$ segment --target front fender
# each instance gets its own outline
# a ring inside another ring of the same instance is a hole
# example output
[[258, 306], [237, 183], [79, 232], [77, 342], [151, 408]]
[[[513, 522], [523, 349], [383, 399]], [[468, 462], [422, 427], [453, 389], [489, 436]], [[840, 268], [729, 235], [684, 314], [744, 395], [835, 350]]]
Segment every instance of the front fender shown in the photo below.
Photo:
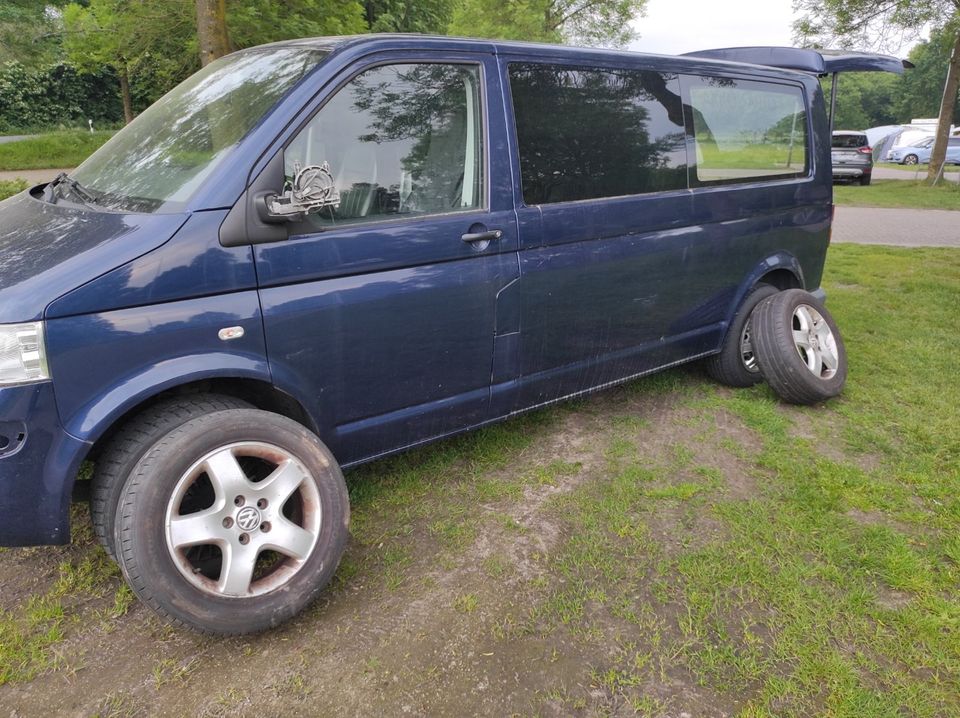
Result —
[[[123, 414], [157, 393], [179, 385], [210, 378], [251, 378], [270, 382], [259, 303], [256, 290], [79, 316], [47, 320], [47, 349], [58, 411], [64, 430], [81, 441], [94, 442]], [[237, 326], [243, 329], [242, 337], [227, 341], [219, 339], [220, 329]]]

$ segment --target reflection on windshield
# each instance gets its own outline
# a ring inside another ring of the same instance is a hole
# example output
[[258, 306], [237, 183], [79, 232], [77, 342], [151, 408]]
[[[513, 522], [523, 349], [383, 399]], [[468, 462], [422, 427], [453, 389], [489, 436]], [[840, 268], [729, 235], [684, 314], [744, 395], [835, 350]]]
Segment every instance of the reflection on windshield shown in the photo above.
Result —
[[179, 210], [230, 149], [249, 132], [290, 87], [300, 79], [324, 57], [324, 52], [299, 48], [280, 47], [242, 52], [215, 61], [171, 91], [120, 132], [72, 173], [72, 177], [94, 192], [100, 203], [112, 208], [145, 212]]

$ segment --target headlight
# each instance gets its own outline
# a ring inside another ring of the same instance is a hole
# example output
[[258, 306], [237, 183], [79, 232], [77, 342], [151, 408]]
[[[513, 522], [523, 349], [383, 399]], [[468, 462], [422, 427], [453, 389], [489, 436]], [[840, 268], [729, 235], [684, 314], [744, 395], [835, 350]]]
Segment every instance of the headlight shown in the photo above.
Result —
[[44, 343], [42, 321], [24, 324], [8, 325], [0, 325], [0, 386], [37, 382], [49, 379]]

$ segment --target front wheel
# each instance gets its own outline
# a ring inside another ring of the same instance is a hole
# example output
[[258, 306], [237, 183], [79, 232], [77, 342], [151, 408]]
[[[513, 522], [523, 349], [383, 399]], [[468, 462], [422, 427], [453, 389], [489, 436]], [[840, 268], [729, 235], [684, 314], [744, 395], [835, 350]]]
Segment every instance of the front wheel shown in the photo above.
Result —
[[232, 409], [194, 419], [171, 431], [143, 456], [126, 482], [117, 516], [116, 539], [121, 567], [134, 592], [160, 615], [203, 632], [227, 635], [251, 633], [271, 628], [293, 617], [316, 598], [332, 577], [346, 545], [349, 516], [348, 498], [342, 474], [333, 456], [314, 434], [286, 417], [253, 409]]
[[903, 164], [908, 165], [914, 165], [918, 164], [918, 156], [914, 154], [907, 154], [903, 159]]
[[844, 386], [847, 373], [845, 348], [838, 327], [827, 309], [811, 294], [799, 289], [790, 289], [773, 295], [759, 304], [752, 317], [753, 343], [761, 373], [777, 394], [786, 401], [797, 404], [813, 404], [838, 395]]

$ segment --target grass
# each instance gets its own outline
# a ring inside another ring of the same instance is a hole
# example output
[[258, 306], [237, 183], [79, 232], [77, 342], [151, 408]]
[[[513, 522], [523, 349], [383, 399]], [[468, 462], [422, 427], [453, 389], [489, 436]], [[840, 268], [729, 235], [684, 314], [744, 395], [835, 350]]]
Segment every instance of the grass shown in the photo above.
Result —
[[929, 186], [922, 183], [905, 180], [874, 180], [871, 185], [864, 187], [857, 185], [834, 185], [834, 200], [837, 205], [865, 207], [881, 207], [960, 210], [960, 184], [943, 180], [935, 186]]
[[[384, 635], [399, 626], [462, 655], [477, 655], [536, 696], [523, 714], [805, 716], [960, 716], [960, 423], [957, 419], [960, 379], [954, 367], [960, 279], [960, 251], [839, 245], [830, 248], [825, 276], [830, 305], [846, 340], [851, 372], [844, 396], [817, 407], [787, 407], [764, 386], [735, 391], [716, 386], [694, 369], [665, 372], [589, 399], [538, 412], [349, 473], [353, 539], [326, 606], [256, 646], [277, 651], [291, 637], [299, 645], [321, 635], [336, 615], [361, 658], [342, 657], [344, 681], [360, 673], [456, 685], [455, 668], [429, 668], [437, 660], [428, 649], [387, 650], [371, 657], [360, 643], [364, 634]], [[77, 646], [89, 596], [98, 596], [104, 622], [128, 622], [131, 597], [86, 538], [74, 560], [62, 565], [48, 588], [0, 616], [0, 681], [26, 682], [42, 671], [61, 669], [63, 645]], [[187, 644], [182, 654], [150, 658], [139, 681], [171, 696], [192, 678], [194, 648]], [[297, 681], [302, 695], [336, 690], [305, 667]], [[248, 670], [234, 643], [226, 642], [231, 672]], [[418, 603], [434, 607], [421, 624], [403, 608]], [[220, 686], [222, 701], [234, 700], [229, 681]], [[463, 713], [480, 710], [465, 693]], [[394, 690], [385, 678], [377, 690]]]
[[97, 131], [92, 133], [88, 131], [77, 130], [54, 132], [15, 142], [0, 144], [0, 171], [10, 171], [34, 169], [69, 168], [77, 166], [104, 143], [113, 135], [113, 131]]
[[0, 180], [0, 201], [20, 192], [28, 187], [30, 183], [20, 180]]

